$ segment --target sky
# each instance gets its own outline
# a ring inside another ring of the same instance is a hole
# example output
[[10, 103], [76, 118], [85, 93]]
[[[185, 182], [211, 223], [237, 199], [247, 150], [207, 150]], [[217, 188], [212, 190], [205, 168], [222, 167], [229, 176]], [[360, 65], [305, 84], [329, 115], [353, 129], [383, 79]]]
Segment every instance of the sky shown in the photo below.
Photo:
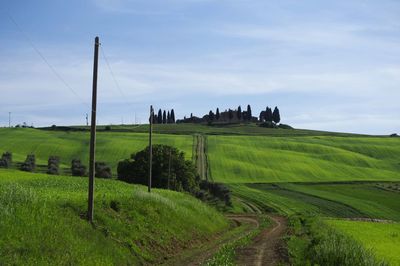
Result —
[[9, 111], [13, 125], [25, 122], [33, 126], [86, 124], [85, 114], [90, 112], [93, 65], [94, 36], [99, 36], [101, 44], [98, 87], [98, 124], [145, 123], [151, 103], [156, 110], [174, 108], [177, 119], [191, 114], [202, 116], [210, 110], [251, 106], [256, 115], [267, 106], [280, 108], [282, 122], [298, 128], [373, 134], [389, 134], [400, 131], [400, 1], [339, 0], [335, 1], [297, 0], [266, 1], [260, 0], [42, 0], [33, 1], [1, 0], [0, 8], [0, 126], [8, 126]]

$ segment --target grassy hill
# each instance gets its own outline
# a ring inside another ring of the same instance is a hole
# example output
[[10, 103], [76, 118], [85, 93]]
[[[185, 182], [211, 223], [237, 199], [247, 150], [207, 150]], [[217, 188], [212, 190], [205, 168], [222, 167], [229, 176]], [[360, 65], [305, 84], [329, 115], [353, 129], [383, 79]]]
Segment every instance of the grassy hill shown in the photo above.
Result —
[[[90, 136], [89, 132], [47, 131], [24, 128], [14, 128], [10, 129], [0, 129], [0, 152], [9, 151], [13, 153], [13, 160], [23, 162], [28, 153], [34, 153], [36, 156], [37, 163], [47, 165], [47, 161], [50, 155], [60, 156], [62, 167], [69, 168], [72, 159], [79, 158], [86, 166], [89, 159], [89, 144]], [[119, 132], [99, 132], [97, 135], [96, 160], [101, 161], [105, 161], [111, 165], [115, 173], [117, 165], [119, 161], [130, 157], [131, 154], [145, 148], [148, 144], [148, 135], [139, 133], [135, 134]], [[158, 144], [167, 144], [172, 145], [185, 152], [189, 160], [192, 155], [193, 136], [187, 136], [164, 135], [154, 135], [153, 143]]]
[[[284, 129], [280, 128], [274, 129], [261, 127], [254, 123], [247, 123], [239, 124], [235, 123], [229, 124], [213, 124], [209, 125], [205, 124], [181, 123], [183, 124], [153, 124], [153, 132], [161, 134], [196, 134], [219, 135], [249, 135], [253, 136], [257, 135], [264, 136], [320, 136], [324, 135], [335, 136], [354, 136], [355, 134], [322, 131], [301, 129]], [[111, 131], [116, 132], [124, 132], [147, 133], [149, 130], [149, 125], [144, 124], [142, 125], [111, 125]], [[64, 130], [85, 130], [89, 132], [90, 128], [86, 126], [72, 126], [70, 127], [60, 127], [55, 129], [66, 131]], [[101, 125], [96, 128], [101, 131], [105, 131], [106, 125]], [[51, 130], [53, 129], [48, 127], [42, 129]]]
[[160, 262], [194, 243], [210, 237], [210, 235], [226, 229], [228, 224], [223, 216], [189, 195], [170, 191], [155, 189], [150, 195], [143, 186], [131, 185], [118, 181], [97, 179], [95, 185], [95, 221], [92, 226], [85, 219], [87, 204], [87, 179], [67, 176], [54, 176], [39, 174], [31, 174], [18, 171], [0, 169], [0, 265], [134, 265]]
[[387, 181], [400, 180], [400, 138], [376, 137], [339, 137], [335, 136], [293, 137], [230, 136], [208, 136], [208, 153], [210, 161], [212, 176], [215, 181], [227, 183], [252, 183], [275, 182], [299, 182], [360, 181], [382, 180]]

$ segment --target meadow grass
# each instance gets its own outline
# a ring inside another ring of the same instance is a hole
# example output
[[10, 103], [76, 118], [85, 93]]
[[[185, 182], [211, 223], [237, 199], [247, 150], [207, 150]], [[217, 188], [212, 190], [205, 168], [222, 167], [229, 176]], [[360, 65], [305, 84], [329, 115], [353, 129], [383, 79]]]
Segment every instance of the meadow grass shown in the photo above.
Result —
[[87, 178], [33, 174], [12, 170], [0, 170], [0, 265], [107, 265], [119, 265], [151, 263], [159, 262], [188, 246], [195, 238], [199, 241], [206, 239], [212, 234], [226, 229], [229, 224], [221, 214], [189, 195], [171, 191], [155, 189], [150, 195], [143, 186], [127, 184], [119, 181], [95, 179], [95, 206], [94, 225], [89, 224], [85, 219], [87, 204]]
[[331, 220], [327, 220], [326, 223], [327, 223], [337, 230], [353, 238], [360, 243], [367, 249], [371, 250], [377, 257], [385, 259], [391, 265], [400, 265], [400, 223], [382, 223], [359, 221]]
[[[196, 134], [219, 135], [246, 135], [277, 136], [322, 136], [326, 135], [333, 136], [355, 136], [355, 134], [332, 132], [301, 129], [297, 129], [267, 128], [258, 126], [256, 123], [234, 123], [230, 124], [222, 123], [214, 123], [210, 125], [206, 124], [183, 123], [179, 124], [153, 124], [153, 130], [155, 133], [166, 134]], [[148, 133], [149, 128], [149, 124], [144, 124], [142, 125], [111, 125], [111, 131]], [[89, 130], [89, 127], [83, 126], [73, 126], [72, 129], [80, 129]], [[105, 130], [106, 125], [98, 126], [98, 130]]]
[[360, 265], [367, 266], [383, 266], [388, 265], [387, 261], [373, 252], [373, 251], [361, 244], [360, 242], [327, 224], [324, 220], [316, 217], [294, 215], [289, 218], [289, 235], [286, 239], [289, 256], [291, 265], [301, 265], [348, 266]]
[[[29, 153], [34, 153], [36, 156], [37, 163], [47, 165], [48, 158], [52, 155], [59, 156], [61, 160], [61, 166], [65, 168], [70, 168], [72, 159], [76, 158], [81, 159], [85, 166], [89, 159], [89, 142], [90, 136], [88, 132], [43, 131], [45, 130], [18, 128], [11, 129], [0, 129], [0, 152], [9, 151], [13, 153], [13, 161], [23, 162]], [[148, 145], [148, 135], [140, 133], [106, 132], [97, 132], [96, 159], [99, 161], [104, 161], [111, 166], [115, 175], [117, 165], [120, 160], [130, 158], [131, 154], [143, 149]], [[172, 145], [185, 152], [187, 159], [191, 159], [192, 155], [192, 145], [193, 141], [192, 136], [159, 135], [155, 134], [153, 140], [153, 144], [161, 144]]]
[[329, 136], [307, 137], [271, 137], [249, 136], [208, 136], [208, 155], [211, 162], [211, 170], [213, 178], [216, 182], [231, 183], [305, 182], [354, 181], [370, 181], [374, 180], [391, 181], [400, 181], [400, 165], [397, 159], [400, 155], [400, 138], [356, 137], [335, 137]]
[[400, 207], [398, 203], [400, 200], [400, 192], [384, 190], [380, 188], [380, 183], [316, 184], [307, 184], [277, 183], [275, 184], [228, 184], [234, 194], [240, 198], [253, 203], [266, 211], [270, 211], [277, 212], [284, 215], [291, 215], [297, 213], [309, 215], [319, 215], [327, 217], [358, 218], [365, 218], [384, 219], [400, 221]]

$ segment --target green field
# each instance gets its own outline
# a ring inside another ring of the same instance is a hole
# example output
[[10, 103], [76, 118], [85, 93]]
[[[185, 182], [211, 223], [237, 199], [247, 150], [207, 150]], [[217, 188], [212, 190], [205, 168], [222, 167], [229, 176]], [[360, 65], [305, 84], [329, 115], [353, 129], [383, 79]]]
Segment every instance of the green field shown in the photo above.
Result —
[[[288, 129], [276, 128], [274, 129], [261, 127], [254, 123], [245, 123], [239, 124], [235, 123], [229, 124], [223, 124], [215, 123], [210, 125], [204, 124], [183, 123], [181, 124], [153, 124], [153, 132], [163, 134], [180, 134], [189, 135], [196, 134], [219, 135], [247, 135], [258, 136], [256, 135], [265, 136], [322, 136], [326, 135], [331, 136], [355, 136], [355, 134], [322, 131], [301, 129]], [[118, 132], [148, 133], [149, 129], [149, 125], [143, 124], [141, 125], [110, 125], [111, 131]], [[71, 127], [56, 127], [57, 130], [84, 130], [89, 131], [90, 128], [86, 126], [73, 126]], [[106, 125], [101, 125], [96, 128], [101, 131], [105, 131]], [[51, 127], [42, 128], [48, 130], [54, 130]]]
[[400, 221], [400, 192], [384, 190], [376, 183], [330, 184], [286, 184], [278, 183], [276, 184], [231, 184], [229, 185], [235, 194], [255, 204], [261, 208], [269, 211], [269, 209], [284, 215], [291, 215], [296, 213], [311, 214], [316, 214], [329, 217], [358, 218], [362, 217], [366, 218], [385, 219]]
[[[89, 142], [90, 136], [88, 132], [77, 132], [47, 131], [31, 129], [0, 129], [0, 152], [9, 151], [13, 153], [13, 160], [20, 162], [24, 161], [28, 153], [34, 153], [36, 156], [37, 163], [47, 165], [47, 161], [50, 155], [60, 156], [62, 167], [70, 168], [71, 159], [78, 158], [86, 165], [89, 159]], [[144, 148], [148, 145], [148, 135], [139, 133], [107, 132], [101, 132], [97, 134], [96, 160], [101, 161], [105, 161], [112, 167], [114, 174], [119, 161], [130, 157], [130, 155]], [[165, 144], [172, 145], [185, 152], [188, 159], [191, 159], [192, 155], [193, 136], [186, 135], [179, 136], [171, 135], [160, 135], [154, 134], [153, 143], [158, 144]]]
[[376, 256], [382, 258], [391, 264], [389, 265], [400, 265], [400, 223], [382, 223], [358, 221], [329, 220], [328, 220], [326, 222], [341, 232], [352, 237], [368, 249], [370, 249]]
[[135, 265], [145, 263], [161, 261], [191, 244], [194, 238], [198, 241], [206, 239], [211, 235], [227, 228], [228, 224], [224, 217], [215, 210], [207, 206], [191, 196], [182, 193], [155, 189], [150, 195], [144, 187], [111, 180], [95, 180], [95, 214], [93, 227], [85, 219], [87, 204], [87, 178], [24, 173], [19, 171], [0, 169], [0, 265]]
[[271, 137], [249, 136], [208, 136], [208, 151], [210, 160], [212, 176], [215, 181], [226, 183], [255, 183], [278, 182], [303, 182], [360, 181], [400, 181], [400, 166], [398, 158], [400, 157], [400, 138], [368, 137], [336, 137], [330, 136], [308, 137]]

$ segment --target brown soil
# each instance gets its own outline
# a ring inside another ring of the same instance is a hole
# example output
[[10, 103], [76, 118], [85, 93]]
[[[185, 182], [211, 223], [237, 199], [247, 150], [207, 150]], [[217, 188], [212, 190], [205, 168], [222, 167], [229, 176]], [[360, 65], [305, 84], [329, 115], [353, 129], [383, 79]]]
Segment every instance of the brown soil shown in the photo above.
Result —
[[236, 261], [237, 265], [253, 266], [270, 265], [277, 265], [284, 260], [282, 253], [283, 242], [282, 237], [287, 229], [287, 220], [283, 217], [276, 216], [274, 217], [270, 217], [275, 223], [274, 227], [270, 227], [261, 232], [254, 240], [253, 243], [245, 247], [241, 248], [236, 251]]
[[243, 237], [259, 227], [258, 219], [256, 215], [247, 214], [245, 215], [231, 215], [226, 217], [233, 222], [233, 227], [247, 226], [246, 230], [241, 233], [228, 238], [223, 238], [223, 235], [216, 239], [211, 240], [187, 254], [182, 254], [179, 258], [177, 257], [164, 262], [161, 264], [170, 265], [175, 265], [196, 266], [202, 264], [213, 256], [223, 245], [227, 243], [232, 242]]

